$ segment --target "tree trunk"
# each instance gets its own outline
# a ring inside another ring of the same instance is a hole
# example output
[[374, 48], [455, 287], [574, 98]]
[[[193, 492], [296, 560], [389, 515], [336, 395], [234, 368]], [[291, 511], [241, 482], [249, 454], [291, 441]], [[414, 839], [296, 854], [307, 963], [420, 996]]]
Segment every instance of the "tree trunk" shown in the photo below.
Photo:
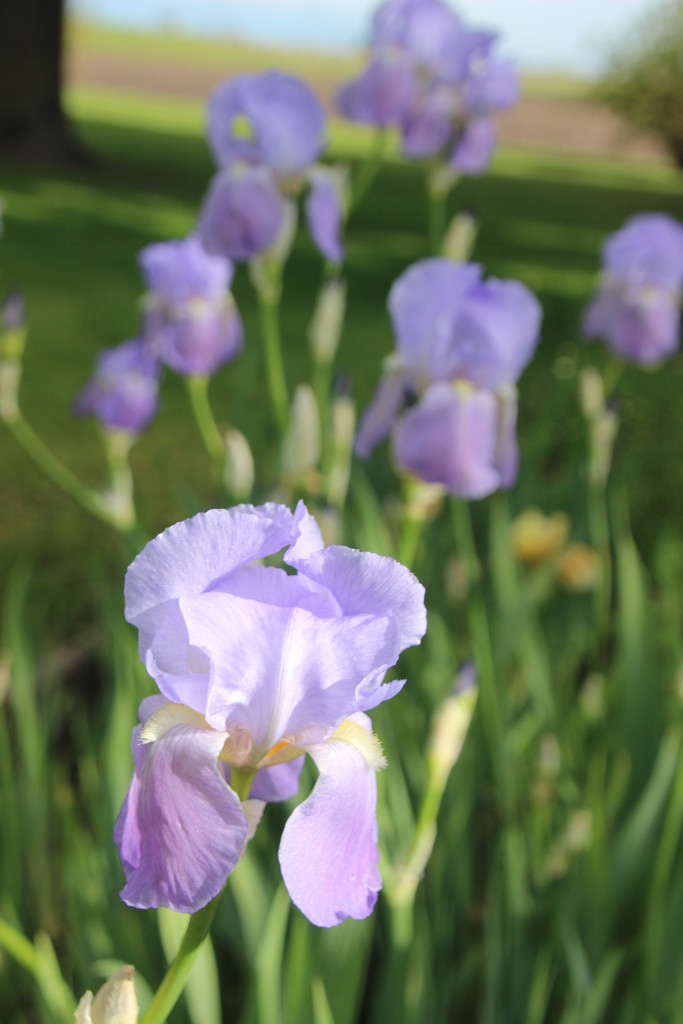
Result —
[[0, 157], [43, 162], [73, 162], [83, 159], [83, 152], [71, 133], [62, 105], [61, 95], [65, 0], [0, 0]]

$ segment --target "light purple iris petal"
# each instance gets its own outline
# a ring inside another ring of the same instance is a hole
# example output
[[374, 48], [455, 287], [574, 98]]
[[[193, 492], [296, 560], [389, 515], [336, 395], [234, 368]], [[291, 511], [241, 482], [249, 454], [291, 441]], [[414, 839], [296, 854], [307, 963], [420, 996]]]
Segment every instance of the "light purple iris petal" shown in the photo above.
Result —
[[337, 98], [337, 106], [341, 114], [351, 121], [385, 127], [397, 124], [406, 114], [415, 95], [416, 85], [414, 73], [403, 60], [389, 58], [375, 58], [358, 79], [351, 82], [342, 89]]
[[583, 324], [583, 332], [588, 338], [599, 337], [604, 338], [612, 350], [620, 357], [642, 365], [655, 364], [675, 353], [680, 343], [680, 311], [674, 295], [659, 290], [630, 288], [627, 292], [608, 287], [598, 293], [587, 309]]
[[94, 416], [106, 430], [120, 430], [135, 434], [141, 433], [150, 423], [157, 411], [160, 368], [157, 360], [145, 343], [137, 338], [115, 347], [103, 350], [98, 356], [93, 377], [81, 391], [76, 400], [75, 407], [76, 414]]
[[[241, 76], [218, 87], [209, 101], [208, 114], [208, 138], [217, 163], [225, 167], [241, 161], [268, 166], [279, 176], [289, 176], [303, 171], [319, 157], [324, 145], [325, 115], [321, 104], [307, 85], [294, 77], [277, 71], [270, 71], [263, 74]], [[238, 118], [245, 118], [247, 123], [239, 124]]]
[[[121, 894], [123, 901], [136, 908], [167, 907], [180, 913], [194, 913], [217, 895], [239, 859], [247, 837], [247, 823], [238, 797], [228, 786], [217, 765], [217, 759], [225, 740], [225, 734], [186, 725], [176, 725], [151, 743], [140, 744], [140, 727], [133, 732], [134, 777], [115, 826], [115, 837], [126, 876], [126, 884]], [[165, 702], [153, 699], [141, 706], [141, 722]]]
[[230, 261], [221, 256], [211, 255], [206, 252], [197, 237], [190, 236], [185, 239], [153, 244], [144, 248], [138, 255], [139, 266], [147, 288], [166, 302], [175, 305], [183, 305], [192, 299], [220, 300], [230, 287], [233, 271]]
[[379, 614], [347, 614], [342, 618], [322, 618], [300, 607], [283, 607], [213, 592], [180, 601], [191, 644], [205, 650], [211, 657], [212, 671], [206, 716], [208, 723], [220, 729], [240, 728], [250, 735], [261, 757], [282, 737], [332, 727], [356, 709], [355, 698], [356, 688], [380, 670], [386, 671], [397, 660], [400, 649], [396, 619]]
[[453, 329], [466, 297], [481, 277], [481, 268], [473, 264], [456, 264], [444, 259], [426, 259], [413, 264], [395, 282], [390, 292], [388, 304], [402, 366], [427, 382], [438, 379], [452, 379], [458, 364], [457, 352], [454, 347]]
[[276, 239], [282, 223], [285, 207], [272, 173], [265, 167], [225, 169], [215, 175], [211, 182], [199, 215], [198, 231], [201, 242], [207, 251], [239, 261], [246, 261], [269, 247]]
[[[450, 7], [441, 0], [387, 0], [374, 14], [372, 30], [372, 46], [378, 49], [388, 48], [396, 49], [410, 57], [417, 66], [439, 77], [453, 77], [460, 73], [461, 48], [464, 31], [461, 21]], [[455, 61], [458, 68], [453, 67]]]
[[188, 376], [204, 376], [213, 374], [218, 368], [238, 356], [243, 347], [243, 326], [238, 312], [233, 302], [229, 300], [222, 305], [196, 304], [185, 309], [171, 312], [157, 336], [159, 356], [163, 362], [176, 372]]
[[603, 248], [603, 264], [609, 276], [627, 285], [648, 285], [670, 291], [676, 291], [683, 287], [683, 225], [669, 216], [662, 214], [641, 214], [632, 218], [617, 232], [608, 237]]
[[397, 463], [404, 469], [426, 482], [442, 484], [452, 495], [467, 499], [479, 499], [495, 491], [500, 486], [500, 475], [496, 467], [498, 416], [496, 395], [487, 391], [462, 392], [444, 383], [436, 383], [429, 387], [418, 405], [410, 409], [401, 420], [394, 435], [394, 452]]
[[344, 616], [358, 616], [371, 615], [391, 617], [397, 623], [398, 639], [401, 651], [420, 642], [426, 630], [426, 614], [424, 606], [424, 589], [412, 572], [398, 561], [369, 552], [363, 552], [343, 546], [331, 546], [298, 563], [299, 572], [329, 590], [334, 596]]
[[535, 351], [538, 342], [542, 313], [539, 302], [530, 290], [517, 281], [503, 281], [493, 278], [477, 283], [468, 295], [454, 328], [454, 346], [458, 356], [457, 377], [462, 377], [484, 388], [496, 390], [503, 385], [516, 382]]
[[463, 132], [456, 144], [450, 156], [450, 164], [464, 175], [477, 175], [483, 173], [488, 167], [495, 151], [497, 144], [497, 130], [493, 121], [487, 117], [477, 117], [468, 122]]
[[330, 928], [347, 918], [363, 919], [372, 912], [381, 886], [378, 864], [376, 810], [376, 771], [351, 744], [340, 739], [309, 747], [309, 752], [317, 764], [320, 774], [312, 793], [291, 815], [285, 827], [280, 844], [279, 857], [283, 878], [291, 899], [313, 924]]
[[519, 100], [519, 80], [516, 66], [510, 60], [484, 56], [480, 64], [474, 61], [474, 68], [468, 76], [463, 86], [463, 100], [465, 107], [470, 114], [486, 115], [494, 111], [508, 110]]
[[305, 759], [303, 755], [295, 760], [268, 768], [261, 769], [257, 772], [251, 787], [250, 797], [268, 802], [280, 802], [290, 799], [298, 792], [301, 773]]
[[295, 541], [298, 535], [293, 514], [283, 505], [267, 504], [260, 506], [243, 505], [228, 509], [212, 510], [171, 526], [149, 542], [128, 568], [124, 587], [126, 620], [137, 626], [143, 614], [168, 600], [201, 593], [241, 566], [276, 553]]
[[371, 402], [363, 415], [355, 440], [354, 449], [360, 459], [368, 458], [376, 446], [389, 435], [397, 415], [403, 406], [408, 385], [406, 374], [399, 370], [386, 372], [381, 378]]
[[454, 114], [453, 104], [447, 92], [441, 88], [427, 93], [408, 111], [401, 124], [402, 151], [406, 156], [414, 158], [425, 158], [438, 154], [446, 145], [453, 132]]
[[315, 244], [324, 257], [332, 263], [341, 263], [344, 258], [344, 247], [341, 239], [342, 217], [342, 205], [339, 187], [333, 176], [320, 167], [312, 171], [310, 191], [306, 201], [306, 215], [309, 231]]

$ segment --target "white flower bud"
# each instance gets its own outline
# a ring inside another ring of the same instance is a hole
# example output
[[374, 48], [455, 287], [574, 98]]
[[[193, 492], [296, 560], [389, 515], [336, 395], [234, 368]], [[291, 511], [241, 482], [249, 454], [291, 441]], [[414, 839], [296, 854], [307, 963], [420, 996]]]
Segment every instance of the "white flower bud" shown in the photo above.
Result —
[[227, 428], [223, 434], [226, 456], [224, 472], [224, 484], [231, 494], [240, 501], [248, 499], [253, 488], [255, 477], [255, 469], [253, 455], [247, 439], [240, 431], [234, 428]]
[[115, 973], [100, 989], [94, 999], [90, 991], [86, 992], [80, 1001], [75, 1014], [76, 1024], [137, 1024], [139, 1009], [134, 986], [134, 967], [125, 966]]
[[477, 237], [478, 227], [475, 217], [471, 214], [466, 212], [461, 212], [453, 217], [447, 229], [442, 246], [442, 253], [445, 258], [457, 263], [465, 262], [470, 258]]
[[299, 480], [317, 467], [321, 454], [321, 441], [319, 415], [316, 399], [312, 389], [308, 384], [301, 384], [296, 389], [291, 409], [290, 425], [282, 446], [282, 464], [284, 476], [291, 480]]
[[346, 308], [346, 283], [341, 280], [329, 280], [322, 285], [310, 325], [308, 336], [312, 352], [316, 361], [325, 364], [331, 363], [335, 356], [340, 339]]

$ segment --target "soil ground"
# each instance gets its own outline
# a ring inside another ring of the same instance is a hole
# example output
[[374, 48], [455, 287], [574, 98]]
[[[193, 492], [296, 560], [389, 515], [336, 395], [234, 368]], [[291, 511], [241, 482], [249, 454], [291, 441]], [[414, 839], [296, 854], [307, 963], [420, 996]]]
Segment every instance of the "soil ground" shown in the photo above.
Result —
[[[630, 131], [624, 123], [610, 112], [577, 96], [525, 95], [515, 108], [500, 119], [500, 134], [503, 145], [525, 149], [557, 152], [610, 159], [664, 163], [671, 160], [657, 139]], [[236, 54], [233, 43], [224, 60], [217, 60], [215, 48], [205, 61], [194, 48], [181, 58], [176, 53], [159, 50], [148, 54], [143, 51], [102, 45], [87, 36], [78, 36], [71, 47], [67, 60], [66, 79], [69, 86], [93, 86], [182, 99], [205, 100], [216, 84], [225, 78]], [[314, 72], [307, 75], [305, 66], [301, 71], [330, 110], [333, 106], [333, 99], [341, 81], [333, 58], [330, 74], [321, 73], [319, 56]], [[240, 71], [262, 70], [265, 56], [254, 49], [246, 48], [238, 54]], [[266, 63], [272, 63], [272, 54], [267, 54]]]

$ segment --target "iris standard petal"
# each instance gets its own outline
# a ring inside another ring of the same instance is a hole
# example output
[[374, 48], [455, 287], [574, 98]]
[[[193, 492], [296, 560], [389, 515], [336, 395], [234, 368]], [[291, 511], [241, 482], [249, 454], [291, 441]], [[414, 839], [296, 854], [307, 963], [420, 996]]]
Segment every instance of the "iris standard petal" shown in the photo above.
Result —
[[481, 277], [481, 268], [475, 264], [455, 264], [448, 260], [433, 258], [419, 261], [407, 269], [391, 287], [388, 304], [396, 338], [396, 345], [403, 367], [422, 377], [425, 382], [442, 378], [451, 379], [457, 367], [457, 356], [453, 347], [453, 326], [466, 297]]
[[275, 70], [250, 77], [244, 89], [244, 112], [253, 128], [259, 146], [259, 160], [274, 170], [278, 176], [288, 176], [300, 173], [317, 160], [324, 147], [326, 119], [321, 103], [306, 83], [293, 76]]
[[245, 261], [264, 251], [276, 241], [285, 215], [284, 203], [271, 172], [267, 167], [226, 169], [215, 175], [210, 184], [199, 214], [198, 233], [202, 244], [207, 251], [238, 261]]
[[646, 213], [630, 218], [621, 229], [608, 237], [603, 246], [603, 264], [607, 274], [626, 285], [648, 285], [671, 291], [679, 291], [683, 285], [683, 224], [671, 217], [663, 214]]
[[124, 590], [126, 620], [137, 626], [141, 615], [164, 601], [200, 593], [240, 566], [275, 553], [295, 542], [299, 532], [293, 514], [284, 506], [270, 503], [258, 507], [243, 505], [227, 509], [215, 509], [176, 524], [164, 531], [147, 544], [127, 570]]
[[193, 299], [220, 300], [230, 286], [233, 274], [232, 264], [225, 257], [207, 254], [196, 235], [183, 239], [153, 244], [142, 249], [138, 255], [138, 263], [147, 288], [168, 303], [175, 305], [182, 305]]
[[496, 390], [504, 385], [515, 383], [532, 357], [538, 344], [542, 313], [540, 303], [530, 290], [517, 281], [503, 281], [492, 278], [478, 283], [470, 292], [454, 325], [454, 350], [458, 357], [456, 375], [489, 390]]
[[80, 392], [74, 406], [76, 414], [84, 416], [94, 416], [105, 430], [117, 430], [135, 434], [141, 433], [150, 423], [157, 411], [160, 370], [159, 362], [146, 344], [141, 339], [133, 339], [118, 346], [103, 350], [98, 356], [93, 377]]
[[334, 174], [321, 167], [311, 171], [311, 186], [306, 201], [305, 211], [309, 231], [315, 244], [323, 256], [332, 263], [341, 263], [344, 258], [344, 247], [341, 240], [342, 218], [343, 212], [340, 186]]
[[180, 601], [191, 644], [203, 649], [211, 658], [212, 670], [206, 716], [209, 723], [218, 728], [239, 729], [252, 738], [254, 750], [253, 760], [259, 761], [276, 742], [311, 730], [332, 728], [345, 716], [356, 710], [355, 689], [370, 677], [396, 663], [400, 649], [396, 620], [377, 612], [324, 619], [300, 607], [288, 608], [214, 592]]
[[[153, 699], [156, 703], [145, 702], [141, 708], [141, 725], [133, 733], [134, 777], [115, 826], [115, 837], [126, 876], [126, 884], [121, 893], [123, 901], [137, 908], [167, 907], [180, 913], [194, 913], [218, 894], [240, 857], [247, 839], [248, 824], [238, 796], [230, 789], [217, 765], [217, 760], [227, 736], [209, 729], [200, 717], [184, 708]], [[151, 725], [152, 737], [145, 736]]]
[[479, 499], [495, 491], [501, 483], [496, 464], [498, 410], [496, 396], [492, 392], [455, 388], [439, 381], [428, 388], [419, 404], [410, 409], [399, 423], [394, 436], [394, 454], [398, 465], [427, 483], [442, 484], [452, 495], [467, 499]]
[[291, 899], [313, 924], [323, 927], [335, 926], [348, 917], [363, 919], [372, 912], [381, 884], [378, 863], [376, 810], [376, 770], [383, 763], [377, 742], [373, 743], [368, 719], [363, 715], [354, 715], [346, 728], [342, 728], [326, 742], [307, 748], [321, 772], [312, 793], [291, 815], [285, 827], [280, 844], [279, 857], [283, 878]]

